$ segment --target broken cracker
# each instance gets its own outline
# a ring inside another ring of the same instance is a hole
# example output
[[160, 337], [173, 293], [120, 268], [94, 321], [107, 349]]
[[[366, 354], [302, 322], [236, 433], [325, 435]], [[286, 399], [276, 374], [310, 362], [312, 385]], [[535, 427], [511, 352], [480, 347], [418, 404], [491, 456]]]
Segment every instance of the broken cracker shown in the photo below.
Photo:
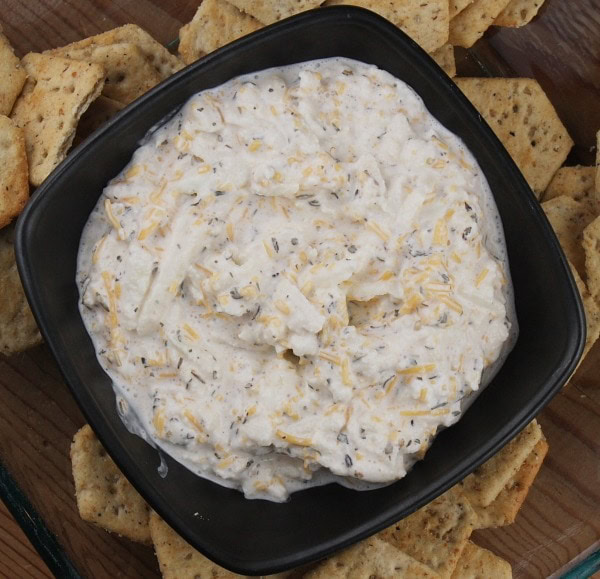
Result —
[[304, 579], [361, 579], [397, 577], [405, 577], [427, 579], [437, 579], [439, 575], [409, 555], [386, 542], [374, 536], [332, 556], [304, 575]]
[[514, 438], [495, 455], [485, 462], [469, 475], [454, 488], [463, 493], [474, 508], [489, 506], [498, 496], [503, 489], [515, 475], [542, 437], [541, 429], [537, 421], [533, 420]]
[[542, 203], [542, 207], [553, 229], [568, 260], [572, 263], [581, 277], [585, 280], [585, 253], [582, 245], [584, 229], [595, 219], [596, 215], [590, 208], [575, 199], [563, 195]]
[[537, 81], [533, 79], [487, 78], [459, 78], [454, 81], [487, 122], [510, 154], [538, 198], [548, 185], [553, 176], [565, 160], [572, 146], [573, 142], [551, 103]]
[[496, 498], [486, 507], [473, 506], [476, 516], [475, 529], [505, 526], [511, 524], [515, 521], [517, 514], [523, 503], [548, 451], [548, 444], [543, 437], [538, 442], [514, 476], [509, 481]]
[[211, 561], [191, 546], [154, 512], [150, 512], [149, 529], [163, 579], [189, 579], [209, 577], [213, 579], [226, 579], [242, 577], [240, 575], [230, 572]]
[[40, 344], [42, 340], [32, 313], [29, 307], [19, 276], [15, 259], [13, 236], [14, 236], [14, 226], [10, 226], [0, 230], [0, 353], [7, 355], [22, 351], [33, 346]]
[[279, 0], [275, 2], [267, 0], [226, 0], [231, 4], [235, 6], [241, 11], [251, 16], [263, 24], [267, 25], [301, 12], [309, 10], [318, 7], [324, 0]]
[[104, 70], [100, 65], [70, 60], [49, 55], [30, 53], [24, 57], [22, 63], [29, 76], [22, 93], [15, 104], [11, 116], [14, 121], [24, 132], [29, 168], [30, 182], [34, 185], [40, 185], [49, 174], [66, 156], [68, 150], [72, 143], [78, 121], [93, 100], [100, 94], [104, 81]]
[[450, 577], [471, 534], [475, 515], [467, 499], [455, 489], [451, 489], [432, 502], [390, 527], [381, 532], [377, 536], [427, 566], [443, 578]]
[[529, 23], [537, 14], [545, 0], [511, 0], [507, 6], [500, 13], [494, 22], [494, 25], [508, 27], [521, 27]]
[[352, 5], [368, 9], [379, 14], [400, 28], [427, 52], [432, 52], [448, 42], [449, 26], [449, 5], [448, 0], [423, 0], [419, 2], [412, 0], [397, 0], [393, 2], [386, 0], [328, 0], [324, 5]]
[[510, 563], [488, 550], [481, 547], [470, 541], [469, 541], [465, 547], [451, 579], [508, 579], [512, 578], [512, 569]]
[[510, 0], [475, 0], [456, 15], [450, 22], [449, 40], [451, 44], [460, 46], [466, 48], [470, 48], [486, 31], [494, 22], [497, 17], [508, 4]]
[[262, 24], [254, 18], [242, 12], [237, 8], [224, 0], [203, 0], [191, 22], [181, 27], [179, 35], [180, 41], [178, 50], [184, 62], [188, 64], [226, 44], [261, 28]]
[[454, 48], [451, 44], [446, 44], [429, 54], [450, 78], [456, 76], [456, 65], [454, 52]]
[[17, 98], [21, 91], [25, 83], [27, 74], [21, 65], [20, 60], [15, 54], [7, 38], [0, 32], [0, 115], [9, 115]]
[[143, 499], [124, 476], [106, 452], [89, 425], [85, 425], [75, 435], [70, 450], [78, 510], [82, 519], [94, 523], [107, 530], [124, 536], [134, 541], [150, 544], [151, 540], [149, 524], [149, 508]]
[[0, 165], [1, 169], [0, 176], [0, 228], [4, 227], [22, 212], [29, 196], [28, 167], [24, 136], [22, 130], [15, 125], [12, 120], [0, 114]]

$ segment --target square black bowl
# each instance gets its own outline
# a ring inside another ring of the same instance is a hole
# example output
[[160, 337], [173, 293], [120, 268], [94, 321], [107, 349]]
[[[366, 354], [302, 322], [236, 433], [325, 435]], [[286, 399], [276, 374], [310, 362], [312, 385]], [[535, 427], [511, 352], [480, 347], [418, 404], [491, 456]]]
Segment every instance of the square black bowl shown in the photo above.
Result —
[[[390, 23], [366, 10], [338, 7], [305, 13], [259, 31], [216, 52], [175, 75], [125, 109], [76, 150], [38, 189], [19, 221], [16, 245], [18, 264], [27, 294], [42, 333], [84, 414], [111, 456], [151, 506], [190, 543], [219, 564], [235, 571], [255, 575], [275, 572], [322, 557], [382, 529], [427, 503], [476, 468], [525, 426], [564, 384], [580, 357], [584, 339], [584, 316], [579, 296], [556, 238], [526, 182], [496, 137], [455, 85], [417, 45]], [[168, 475], [163, 479], [158, 473], [159, 455], [149, 445], [126, 430], [117, 413], [111, 382], [101, 368], [78, 311], [78, 293], [75, 281], [77, 249], [84, 224], [108, 181], [127, 164], [146, 132], [198, 91], [218, 85], [238, 75], [271, 67], [332, 56], [343, 56], [374, 64], [413, 86], [435, 118], [460, 137], [476, 157], [491, 186], [504, 224], [521, 335], [501, 370], [457, 425], [442, 432], [426, 455], [403, 480], [380, 490], [359, 492], [332, 485], [301, 491], [284, 504], [245, 499], [241, 493], [201, 479], [167, 456]]]

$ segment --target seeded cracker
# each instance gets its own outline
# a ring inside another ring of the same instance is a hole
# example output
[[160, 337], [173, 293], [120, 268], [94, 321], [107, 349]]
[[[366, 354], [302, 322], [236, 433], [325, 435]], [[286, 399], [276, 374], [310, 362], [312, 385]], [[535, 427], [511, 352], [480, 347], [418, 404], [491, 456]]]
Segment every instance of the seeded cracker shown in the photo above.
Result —
[[335, 5], [339, 4], [363, 7], [379, 14], [400, 28], [427, 52], [432, 52], [443, 45], [448, 41], [449, 27], [449, 4], [447, 0], [424, 0], [417, 2], [413, 0], [397, 0], [393, 2], [386, 0], [328, 0], [324, 5]]
[[491, 552], [469, 541], [466, 546], [458, 563], [455, 571], [452, 576], [452, 579], [508, 579], [512, 578], [512, 571], [510, 563]]
[[600, 305], [600, 217], [598, 217], [586, 227], [583, 232], [583, 246], [585, 254], [585, 265], [587, 284], [588, 289], [593, 299]]
[[430, 55], [449, 77], [454, 77], [456, 74], [456, 65], [453, 46], [447, 43], [430, 54]]
[[262, 24], [254, 18], [242, 12], [224, 0], [203, 0], [191, 22], [182, 27], [179, 34], [180, 42], [178, 50], [184, 62], [188, 64], [226, 44], [261, 28]]
[[597, 215], [600, 215], [600, 196], [596, 196], [595, 185], [595, 167], [575, 166], [573, 167], [561, 167], [554, 176], [547, 188], [543, 196], [543, 201], [548, 201], [556, 197], [563, 196], [571, 197], [577, 201], [582, 203]]
[[573, 143], [552, 105], [538, 83], [531, 79], [486, 78], [459, 78], [454, 81], [478, 110], [506, 148], [538, 197], [545, 190], [553, 176], [567, 157]]
[[163, 579], [192, 579], [199, 578], [222, 579], [237, 578], [241, 576], [226, 570], [211, 561], [192, 547], [156, 514], [152, 511], [149, 524], [151, 536]]
[[75, 434], [71, 448], [71, 457], [77, 504], [81, 518], [98, 525], [107, 530], [124, 536], [134, 541], [145, 543], [151, 543], [149, 524], [149, 509], [145, 502], [119, 470], [95, 436], [89, 425], [85, 425]]
[[541, 429], [536, 420], [534, 420], [499, 452], [478, 468], [455, 487], [463, 493], [474, 508], [489, 506], [496, 498], [517, 472], [542, 437]]
[[93, 100], [100, 94], [104, 80], [104, 70], [97, 64], [79, 62], [42, 54], [30, 53], [24, 57], [22, 63], [29, 76], [21, 95], [15, 104], [11, 116], [17, 126], [23, 129], [29, 165], [30, 181], [33, 185], [40, 185], [48, 175], [65, 157], [74, 137], [77, 122]]
[[463, 10], [475, 0], [451, 0], [449, 7], [449, 14], [451, 19], [455, 17], [459, 13]]
[[583, 303], [586, 321], [586, 341], [580, 364], [596, 341], [600, 336], [600, 307], [596, 301], [589, 292], [587, 287], [572, 264], [569, 264]]
[[449, 40], [451, 44], [469, 48], [479, 39], [494, 22], [496, 18], [507, 5], [510, 0], [474, 0], [471, 4], [464, 9], [450, 21], [450, 31]]
[[512, 524], [515, 520], [519, 510], [527, 497], [530, 488], [541, 466], [548, 449], [548, 443], [542, 437], [516, 473], [488, 507], [474, 507], [476, 515], [475, 529], [483, 528], [498, 527]]
[[6, 37], [0, 31], [0, 115], [9, 115], [12, 109], [14, 103], [21, 91], [26, 79], [26, 72], [22, 67], [19, 59], [14, 53]]
[[432, 579], [439, 578], [439, 575], [426, 566], [390, 544], [374, 536], [329, 558], [312, 571], [304, 575], [304, 579], [359, 579], [405, 577], [413, 579]]
[[231, 4], [235, 6], [243, 12], [253, 17], [262, 23], [267, 25], [298, 13], [318, 7], [324, 0], [279, 0], [275, 1], [271, 0], [226, 0]]
[[0, 115], [0, 228], [9, 224], [23, 209], [29, 196], [28, 169], [24, 138], [23, 133], [8, 117]]
[[495, 26], [516, 27], [521, 27], [529, 23], [537, 14], [545, 0], [511, 0], [507, 6], [498, 16], [494, 22]]
[[16, 265], [13, 242], [14, 227], [10, 226], [0, 230], [0, 353], [8, 355], [21, 351], [39, 344], [42, 340], [24, 294]]
[[452, 489], [396, 524], [381, 532], [377, 536], [424, 564], [443, 578], [450, 577], [471, 534], [475, 515], [468, 501], [455, 490]]

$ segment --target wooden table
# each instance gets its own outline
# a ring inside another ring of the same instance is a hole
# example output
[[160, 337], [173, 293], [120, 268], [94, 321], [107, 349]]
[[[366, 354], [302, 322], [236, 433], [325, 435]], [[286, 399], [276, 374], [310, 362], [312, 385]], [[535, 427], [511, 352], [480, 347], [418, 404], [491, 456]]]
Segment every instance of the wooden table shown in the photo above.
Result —
[[[19, 518], [39, 533], [30, 535], [56, 573], [61, 549], [81, 574], [88, 577], [158, 577], [158, 569], [151, 549], [118, 538], [80, 520], [77, 513], [68, 450], [73, 434], [85, 422], [47, 349], [43, 346], [8, 359], [0, 356], [0, 459], [32, 505], [21, 512]], [[575, 377], [538, 417], [550, 444], [550, 451], [516, 523], [506, 528], [477, 532], [476, 541], [511, 561], [515, 577], [545, 577], [567, 568], [574, 561], [600, 548], [600, 342], [581, 366]], [[532, 76], [540, 80], [577, 144], [569, 161], [592, 164], [595, 133], [600, 127], [600, 0], [547, 0], [536, 21], [521, 30], [501, 29], [490, 31], [461, 62], [461, 67], [472, 68], [475, 61], [495, 74]], [[0, 19], [4, 31], [19, 54], [51, 48], [130, 22], [138, 23], [165, 44], [177, 37], [180, 25], [192, 19], [198, 0], [115, 0], [5, 0]], [[51, 575], [5, 510], [0, 510], [0, 576], [43, 577]], [[35, 525], [36, 511], [58, 541], [60, 551], [55, 551]]]

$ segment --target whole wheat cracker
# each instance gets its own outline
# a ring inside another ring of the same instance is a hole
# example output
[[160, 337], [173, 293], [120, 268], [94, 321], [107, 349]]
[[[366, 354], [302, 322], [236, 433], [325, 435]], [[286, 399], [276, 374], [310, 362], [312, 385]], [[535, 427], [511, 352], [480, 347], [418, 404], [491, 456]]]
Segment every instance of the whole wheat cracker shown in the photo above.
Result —
[[279, 0], [275, 2], [271, 0], [226, 0], [231, 4], [235, 6], [243, 12], [255, 18], [263, 24], [267, 25], [301, 12], [309, 10], [318, 7], [324, 0]]
[[543, 194], [542, 200], [545, 201], [564, 195], [572, 198], [587, 205], [600, 216], [600, 196], [596, 195], [595, 186], [595, 177], [596, 171], [594, 167], [579, 166], [561, 167], [556, 173]]
[[11, 225], [0, 230], [0, 353], [8, 355], [25, 350], [41, 343], [41, 337], [24, 293], [16, 265], [13, 239], [15, 226]]
[[529, 23], [537, 14], [545, 0], [511, 0], [504, 10], [499, 14], [494, 22], [494, 25], [508, 27], [521, 27]]
[[243, 13], [237, 8], [224, 0], [203, 0], [191, 21], [180, 29], [179, 36], [180, 41], [178, 49], [180, 56], [187, 65], [193, 62], [202, 56], [219, 48], [230, 42], [257, 30], [262, 27], [261, 23], [253, 17]]
[[493, 23], [502, 10], [507, 6], [510, 0], [475, 0], [461, 11], [450, 21], [449, 40], [451, 44], [460, 46], [466, 48], [470, 48], [480, 38]]
[[586, 341], [583, 353], [579, 363], [580, 364], [591, 349], [600, 336], [600, 306], [591, 294], [575, 268], [570, 262], [569, 265], [582, 300], [585, 313], [586, 323]]
[[22, 130], [15, 125], [12, 120], [0, 114], [0, 228], [4, 227], [22, 212], [29, 196], [28, 167], [24, 136]]
[[22, 63], [29, 76], [22, 93], [14, 105], [11, 117], [24, 132], [29, 168], [30, 182], [34, 185], [40, 185], [53, 169], [64, 159], [73, 140], [77, 124], [81, 116], [101, 91], [104, 81], [104, 70], [100, 65], [70, 60], [49, 55], [30, 53], [24, 57]]
[[489, 506], [517, 472], [542, 437], [541, 429], [537, 421], [533, 420], [523, 430], [495, 455], [469, 475], [454, 488], [463, 494], [474, 508]]
[[390, 527], [381, 532], [377, 536], [427, 566], [442, 578], [450, 577], [471, 534], [475, 515], [467, 499], [455, 489], [451, 489], [432, 502]]
[[304, 575], [304, 579], [360, 579], [405, 577], [413, 579], [436, 579], [440, 576], [428, 567], [392, 545], [378, 538], [373, 536], [328, 558], [314, 569]]
[[453, 18], [475, 0], [450, 0], [449, 9], [449, 14], [451, 19]]
[[427, 52], [432, 52], [443, 45], [448, 41], [449, 27], [449, 5], [448, 0], [424, 0], [417, 2], [413, 0], [397, 0], [393, 1], [387, 0], [328, 0], [324, 5], [335, 5], [342, 4], [363, 7], [379, 14], [400, 28]]
[[583, 232], [583, 241], [582, 243], [585, 255], [585, 267], [587, 288], [591, 296], [600, 307], [600, 216], [597, 216], [590, 224], [586, 226]]
[[537, 475], [548, 450], [548, 443], [543, 437], [538, 442], [514, 476], [509, 481], [490, 505], [483, 507], [474, 506], [476, 520], [474, 525], [475, 529], [505, 526], [513, 523], [528, 494], [530, 488]]
[[449, 44], [445, 44], [430, 54], [430, 55], [436, 62], [446, 73], [450, 77], [456, 76], [456, 65], [454, 51], [454, 47]]
[[537, 81], [533, 79], [487, 78], [458, 78], [454, 81], [484, 118], [506, 148], [538, 197], [546, 188], [553, 176], [565, 160], [572, 146], [573, 142], [551, 103]]
[[452, 579], [508, 579], [512, 578], [512, 571], [510, 563], [488, 550], [481, 547], [470, 541], [469, 540], [459, 560]]
[[70, 451], [78, 510], [82, 519], [135, 541], [149, 544], [151, 541], [149, 523], [149, 507], [120, 471], [106, 452], [89, 425], [85, 425], [75, 434]]
[[7, 38], [0, 32], [0, 115], [9, 115], [13, 107], [14, 103], [21, 91], [26, 80], [26, 73], [21, 65], [20, 60], [15, 54]]

